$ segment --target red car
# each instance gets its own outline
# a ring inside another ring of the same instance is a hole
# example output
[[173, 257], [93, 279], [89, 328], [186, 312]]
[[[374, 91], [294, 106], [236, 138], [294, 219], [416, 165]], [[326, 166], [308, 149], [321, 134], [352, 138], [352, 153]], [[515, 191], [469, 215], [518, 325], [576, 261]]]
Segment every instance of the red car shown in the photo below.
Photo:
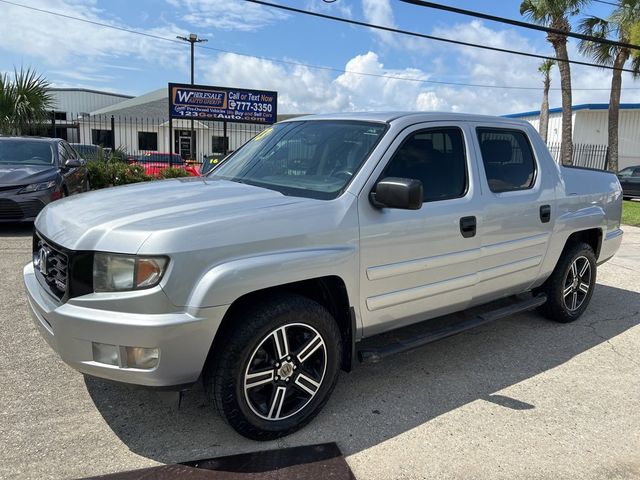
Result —
[[183, 160], [179, 154], [174, 153], [152, 152], [146, 152], [130, 160], [130, 163], [143, 166], [146, 175], [159, 177], [162, 171], [170, 167], [182, 169], [189, 173], [190, 176], [199, 176], [200, 174], [197, 167], [189, 165]]

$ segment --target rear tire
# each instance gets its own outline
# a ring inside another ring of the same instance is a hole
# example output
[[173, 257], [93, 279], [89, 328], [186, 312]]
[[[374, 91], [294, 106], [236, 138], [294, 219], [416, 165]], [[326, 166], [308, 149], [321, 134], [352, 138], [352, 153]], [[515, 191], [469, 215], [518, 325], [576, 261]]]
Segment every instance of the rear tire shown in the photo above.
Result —
[[556, 322], [567, 323], [577, 320], [585, 311], [592, 296], [596, 280], [596, 259], [592, 247], [584, 242], [580, 242], [567, 247], [558, 262], [552, 274], [537, 291], [547, 295], [547, 302], [537, 309], [543, 316]]
[[280, 295], [236, 310], [221, 340], [216, 342], [212, 356], [204, 374], [204, 381], [207, 394], [225, 420], [241, 435], [256, 440], [269, 440], [287, 435], [299, 429], [312, 420], [328, 400], [337, 380], [342, 350], [341, 336], [335, 320], [323, 306], [305, 297], [294, 295]]

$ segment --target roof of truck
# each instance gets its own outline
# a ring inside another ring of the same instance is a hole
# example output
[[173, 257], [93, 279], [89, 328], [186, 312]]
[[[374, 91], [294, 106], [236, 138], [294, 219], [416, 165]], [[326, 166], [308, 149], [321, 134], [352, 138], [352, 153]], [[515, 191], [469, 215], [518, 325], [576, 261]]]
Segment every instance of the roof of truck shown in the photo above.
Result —
[[387, 112], [359, 112], [307, 115], [290, 119], [285, 121], [318, 120], [345, 120], [364, 121], [389, 123], [398, 120], [405, 120], [409, 119], [417, 122], [442, 121], [465, 121], [469, 122], [478, 121], [488, 121], [508, 124], [521, 123], [526, 124], [527, 122], [510, 118], [482, 115], [469, 114], [445, 112], [427, 112], [405, 111], [391, 111]]

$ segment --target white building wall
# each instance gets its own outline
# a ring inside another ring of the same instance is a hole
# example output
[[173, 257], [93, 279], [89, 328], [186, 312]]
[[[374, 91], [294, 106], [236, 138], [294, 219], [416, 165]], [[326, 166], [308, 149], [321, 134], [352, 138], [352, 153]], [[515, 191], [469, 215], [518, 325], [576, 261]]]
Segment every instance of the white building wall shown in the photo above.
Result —
[[[575, 144], [608, 145], [608, 112], [605, 108], [601, 110], [580, 110], [574, 111], [572, 116], [573, 130], [573, 140]], [[634, 165], [640, 165], [640, 109], [621, 109], [620, 113], [619, 126], [619, 169]], [[555, 112], [550, 114], [547, 144], [561, 143], [561, 128], [562, 112]], [[518, 117], [527, 121], [539, 131], [539, 115]]]
[[[121, 121], [114, 120], [115, 135], [114, 142], [117, 148], [123, 147], [129, 153], [135, 153], [141, 151], [138, 141], [138, 132], [154, 132], [158, 133], [157, 142], [157, 151], [164, 152], [172, 151], [169, 141], [169, 127], [168, 122], [160, 123], [156, 122], [146, 123], [142, 122], [130, 123], [125, 120]], [[195, 121], [194, 126], [196, 133], [196, 149], [199, 160], [203, 160], [203, 155], [208, 156], [218, 152], [212, 152], [212, 136], [222, 136], [223, 132], [222, 122], [201, 122]], [[256, 127], [237, 123], [227, 123], [227, 135], [229, 139], [229, 151], [236, 150], [258, 133]], [[98, 122], [94, 117], [91, 121], [80, 122], [80, 143], [92, 144], [92, 129], [111, 130], [110, 117]], [[186, 120], [173, 120], [174, 137], [177, 130], [190, 130], [190, 122]]]

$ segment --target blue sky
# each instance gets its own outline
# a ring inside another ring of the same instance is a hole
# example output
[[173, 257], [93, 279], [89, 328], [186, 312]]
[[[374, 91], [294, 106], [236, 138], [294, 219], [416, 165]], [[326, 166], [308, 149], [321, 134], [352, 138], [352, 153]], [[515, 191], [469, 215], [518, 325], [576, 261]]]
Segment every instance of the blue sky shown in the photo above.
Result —
[[[539, 109], [541, 93], [538, 60], [417, 39], [280, 11], [235, 0], [11, 0], [18, 3], [169, 38], [194, 32], [209, 40], [205, 49], [196, 49], [196, 83], [278, 90], [280, 113], [296, 113], [365, 110], [436, 110], [499, 114]], [[92, 88], [136, 95], [167, 86], [167, 82], [189, 81], [188, 45], [162, 41], [42, 13], [0, 2], [2, 26], [0, 37], [0, 71], [11, 71], [14, 65], [33, 66], [56, 86]], [[405, 4], [395, 0], [337, 0], [329, 5], [319, 0], [275, 0], [280, 3], [355, 19], [474, 42], [552, 55], [552, 50], [542, 33]], [[573, 66], [574, 103], [608, 102], [610, 72], [600, 69]], [[520, 20], [518, 0], [485, 1], [440, 0], [444, 3]], [[640, 82], [624, 74], [622, 102], [640, 102]], [[528, 91], [446, 85], [402, 80], [414, 79], [502, 86], [534, 87]], [[612, 7], [593, 2], [584, 12], [605, 17]], [[277, 62], [283, 61], [330, 67], [350, 72], [344, 73]], [[559, 91], [551, 92], [551, 107], [560, 106]], [[570, 57], [579, 59], [574, 40], [570, 44]], [[558, 72], [553, 70], [553, 87], [559, 87]], [[365, 77], [354, 72], [373, 74]]]

